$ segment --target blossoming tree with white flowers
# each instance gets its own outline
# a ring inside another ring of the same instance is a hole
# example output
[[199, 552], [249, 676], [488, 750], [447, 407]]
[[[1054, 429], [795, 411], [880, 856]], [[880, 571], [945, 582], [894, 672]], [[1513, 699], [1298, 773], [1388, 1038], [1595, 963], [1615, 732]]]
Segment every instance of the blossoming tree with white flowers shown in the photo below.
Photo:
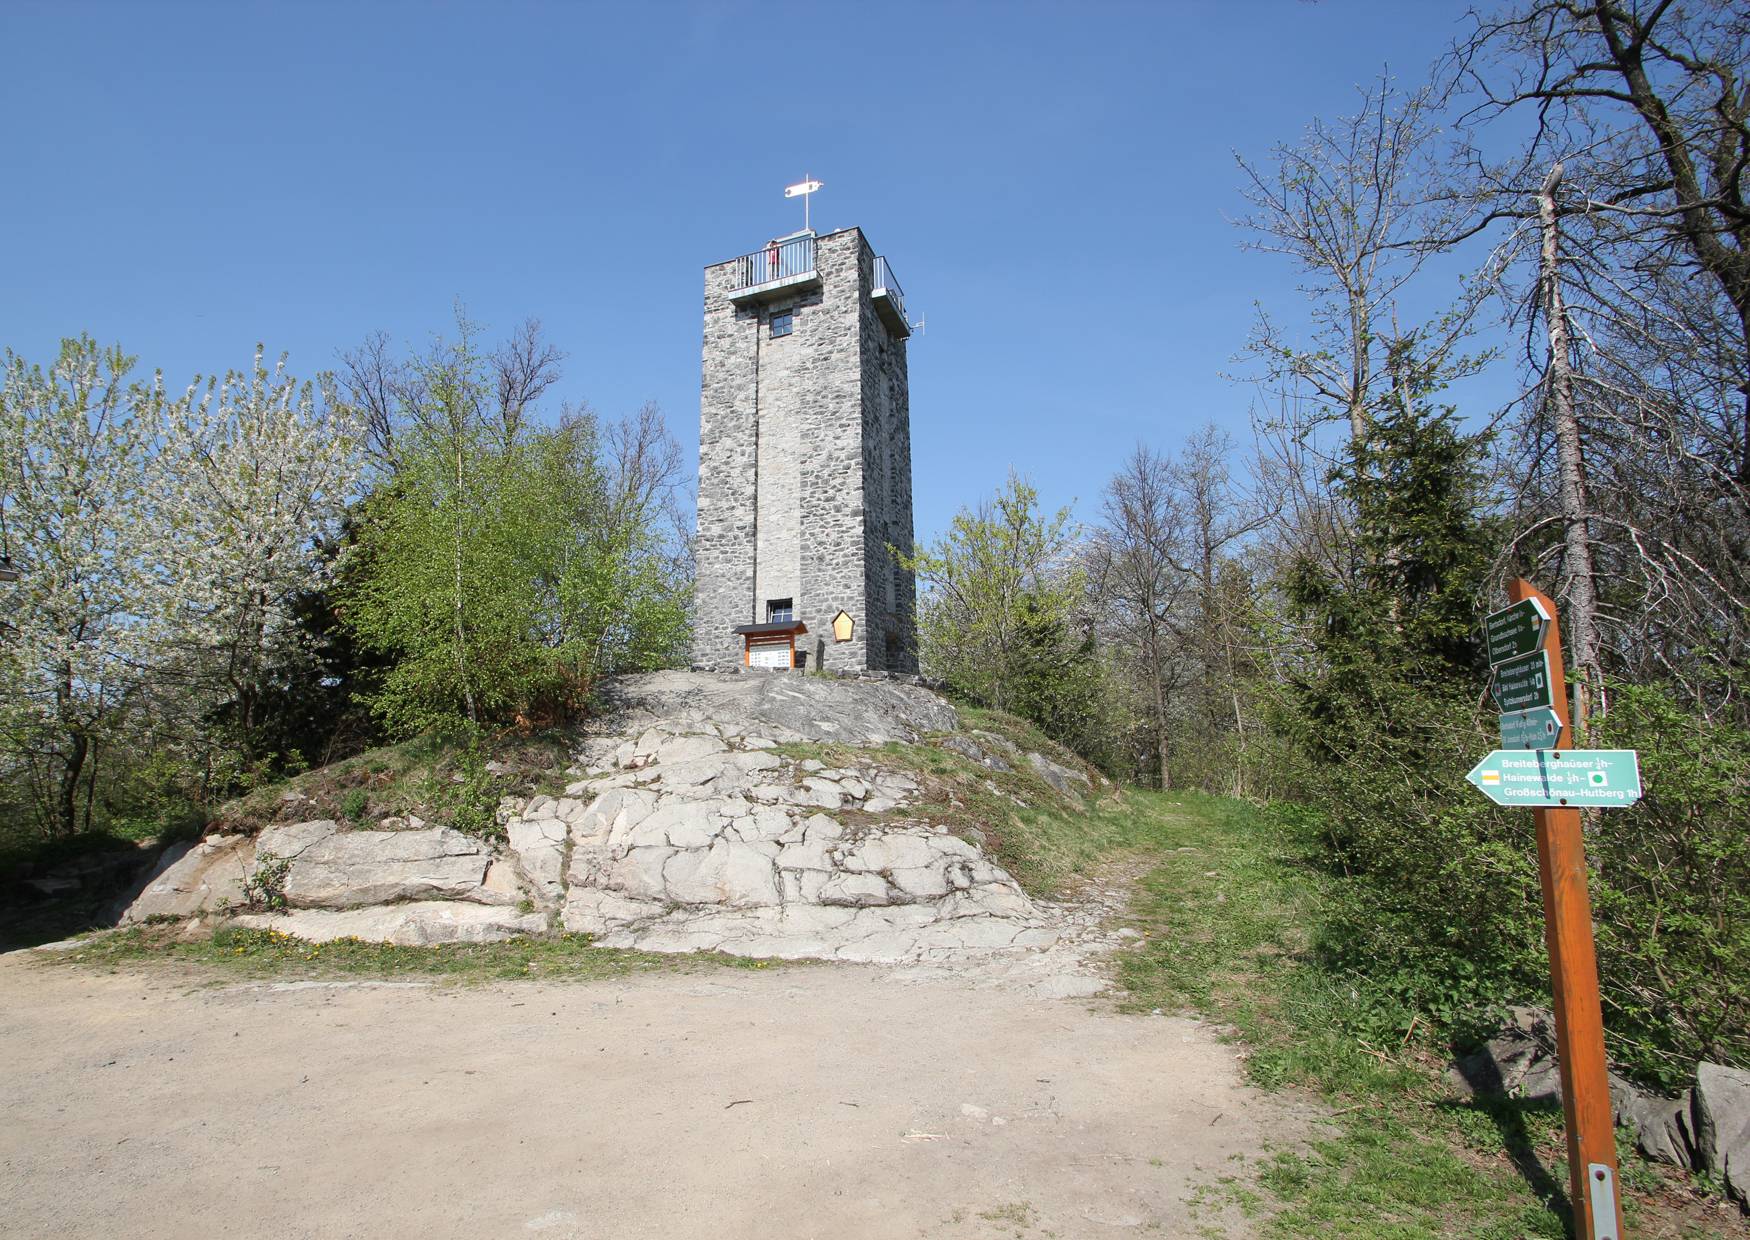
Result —
[[[113, 726], [138, 700], [159, 653], [172, 598], [163, 510], [174, 507], [177, 499], [148, 487], [146, 467], [158, 454], [165, 401], [160, 385], [128, 382], [133, 359], [84, 337], [64, 341], [57, 359], [45, 369], [7, 353], [0, 391], [0, 462], [6, 553], [17, 570], [17, 580], [0, 584], [0, 685], [4, 690], [1, 739], [11, 782], [28, 787], [39, 819], [66, 833], [79, 829], [81, 780]], [[84, 826], [90, 826], [90, 794], [86, 795]]]
[[177, 623], [173, 640], [182, 677], [211, 705], [226, 705], [243, 759], [255, 760], [257, 711], [274, 669], [298, 658], [304, 635], [292, 619], [292, 605], [299, 595], [326, 585], [331, 560], [317, 553], [317, 541], [335, 530], [358, 483], [361, 465], [361, 425], [355, 410], [335, 400], [331, 376], [301, 382], [287, 373], [283, 355], [270, 371], [258, 344], [252, 368], [192, 387], [185, 398], [165, 406], [165, 448], [156, 461], [165, 494], [177, 497], [167, 514], [177, 552], [172, 563]]

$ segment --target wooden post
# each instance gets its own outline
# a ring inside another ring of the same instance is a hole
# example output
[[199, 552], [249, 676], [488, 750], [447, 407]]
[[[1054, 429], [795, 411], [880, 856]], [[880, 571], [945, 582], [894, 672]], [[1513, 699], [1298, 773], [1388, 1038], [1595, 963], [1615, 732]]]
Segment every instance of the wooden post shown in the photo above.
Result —
[[[1550, 960], [1568, 1154], [1570, 1189], [1575, 1235], [1581, 1240], [1620, 1240], [1620, 1202], [1612, 1111], [1603, 1034], [1601, 1002], [1588, 891], [1588, 875], [1580, 809], [1565, 806], [1533, 809], [1545, 916], [1545, 940]], [[1551, 616], [1544, 639], [1549, 661], [1553, 707], [1563, 726], [1557, 749], [1572, 749], [1573, 739], [1557, 609], [1554, 601], [1523, 579], [1515, 579], [1508, 588], [1512, 603], [1535, 597]], [[1608, 1184], [1598, 1181], [1602, 1199], [1610, 1202], [1610, 1218], [1593, 1218], [1594, 1182], [1601, 1167], [1607, 1171]]]

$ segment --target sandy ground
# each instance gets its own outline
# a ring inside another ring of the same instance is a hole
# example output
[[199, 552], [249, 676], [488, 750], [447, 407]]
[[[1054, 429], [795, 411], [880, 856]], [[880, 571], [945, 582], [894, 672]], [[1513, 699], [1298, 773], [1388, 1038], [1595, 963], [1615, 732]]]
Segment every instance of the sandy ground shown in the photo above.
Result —
[[1292, 1143], [1308, 1121], [1287, 1102], [1243, 1087], [1233, 1051], [1192, 1020], [1116, 1015], [1100, 1000], [1058, 1000], [870, 967], [816, 966], [760, 972], [705, 971], [590, 984], [443, 985], [348, 983], [214, 984], [209, 976], [166, 972], [94, 973], [21, 952], [0, 958], [0, 1231], [7, 1237], [296, 1237], [783, 1238], [1191, 1235], [1219, 1217], [1235, 1238], [1248, 1234], [1243, 1218], [1186, 1204], [1195, 1189], [1237, 1169], [1232, 1157]]

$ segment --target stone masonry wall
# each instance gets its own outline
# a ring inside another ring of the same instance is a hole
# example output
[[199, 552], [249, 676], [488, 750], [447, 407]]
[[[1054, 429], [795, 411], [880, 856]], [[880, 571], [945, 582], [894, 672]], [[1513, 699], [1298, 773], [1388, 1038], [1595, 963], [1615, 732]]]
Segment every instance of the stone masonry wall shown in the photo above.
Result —
[[866, 595], [869, 602], [870, 668], [912, 674], [918, 671], [914, 625], [916, 576], [900, 567], [889, 547], [909, 555], [913, 550], [913, 528], [906, 341], [892, 334], [867, 295], [873, 279], [873, 254], [866, 251], [864, 290], [861, 307], [864, 466], [867, 519], [864, 530]]
[[740, 659], [732, 627], [753, 621], [754, 492], [757, 364], [755, 322], [750, 326], [750, 311], [736, 308], [726, 297], [735, 265], [728, 263], [706, 269], [697, 518], [694, 663], [709, 665]]
[[[817, 267], [824, 283], [818, 335], [811, 337], [822, 366], [812, 379], [813, 389], [801, 396], [809, 407], [809, 444], [805, 456], [803, 487], [805, 543], [800, 617], [809, 627], [810, 667], [823, 661], [828, 668], [859, 670], [871, 667], [863, 561], [863, 536], [867, 502], [862, 464], [863, 417], [860, 354], [862, 349], [860, 307], [867, 298], [864, 256], [868, 250], [860, 231], [853, 229], [821, 237], [817, 243]], [[831, 620], [841, 608], [856, 620], [853, 641], [839, 645], [832, 640]]]
[[[916, 670], [910, 622], [915, 587], [907, 574], [896, 572], [885, 546], [911, 546], [911, 482], [904, 343], [894, 340], [873, 309], [869, 294], [873, 254], [859, 230], [853, 228], [816, 239], [820, 291], [737, 309], [727, 296], [737, 266], [733, 261], [706, 268], [702, 383], [694, 663], [705, 667], [741, 662], [741, 640], [731, 632], [736, 625], [763, 620], [766, 599], [792, 598], [809, 633], [798, 646], [809, 651], [809, 664], [840, 670]], [[841, 645], [832, 640], [831, 619], [842, 608], [856, 619], [854, 639]], [[770, 317], [787, 310], [794, 316], [791, 335], [770, 338]]]

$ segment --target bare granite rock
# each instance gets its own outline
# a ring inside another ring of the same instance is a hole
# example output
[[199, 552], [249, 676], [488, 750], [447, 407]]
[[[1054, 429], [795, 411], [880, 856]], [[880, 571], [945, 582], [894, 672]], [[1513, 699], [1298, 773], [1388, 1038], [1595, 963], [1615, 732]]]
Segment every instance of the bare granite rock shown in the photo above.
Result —
[[243, 886], [253, 869], [254, 841], [243, 835], [215, 835], [191, 844], [173, 845], [165, 851], [141, 892], [120, 912], [119, 924], [135, 924], [155, 916], [184, 917], [243, 903]]
[[919, 687], [890, 682], [857, 682], [807, 676], [745, 676], [673, 671], [618, 678], [607, 690], [617, 714], [616, 731], [633, 734], [659, 720], [679, 725], [680, 730], [701, 731], [708, 722], [723, 737], [757, 736], [769, 741], [832, 740], [854, 745], [879, 745], [891, 740], [913, 743], [929, 733], [951, 731], [959, 724], [954, 708], [937, 695]]
[[493, 902], [492, 894], [482, 889], [492, 854], [488, 846], [448, 828], [436, 827], [423, 830], [337, 832], [315, 842], [292, 859], [283, 887], [286, 903], [295, 908], [351, 908], [406, 900], [471, 899]]
[[[349, 935], [398, 943], [474, 941], [540, 931], [554, 909], [565, 930], [591, 934], [605, 944], [663, 951], [711, 950], [758, 956], [925, 962], [996, 952], [1035, 953], [1060, 942], [1059, 923], [973, 842], [901, 812], [918, 798], [919, 779], [884, 762], [876, 747], [954, 732], [958, 720], [951, 705], [915, 685], [800, 677], [659, 673], [622, 679], [609, 688], [613, 721], [583, 740], [566, 794], [501, 800], [502, 848], [443, 827], [348, 831], [326, 821], [271, 828], [259, 846], [287, 863], [283, 886], [287, 915], [252, 914], [243, 921], [318, 940]], [[1090, 790], [1088, 777], [987, 732], [976, 742], [952, 735], [943, 742], [996, 770], [1029, 769], [1072, 794]], [[798, 757], [779, 748], [787, 743], [827, 739], [870, 752], [863, 756]]]
[[235, 918], [235, 924], [251, 928], [270, 929], [314, 942], [326, 942], [349, 937], [404, 946], [490, 942], [543, 932], [546, 918], [537, 913], [524, 914], [510, 908], [451, 901], [419, 901], [378, 907], [364, 907], [340, 910], [296, 909], [283, 913], [246, 914]]
[[1698, 1156], [1702, 1167], [1721, 1181], [1730, 1196], [1742, 1206], [1750, 1207], [1750, 1072], [1705, 1062], [1699, 1065], [1694, 1093]]

